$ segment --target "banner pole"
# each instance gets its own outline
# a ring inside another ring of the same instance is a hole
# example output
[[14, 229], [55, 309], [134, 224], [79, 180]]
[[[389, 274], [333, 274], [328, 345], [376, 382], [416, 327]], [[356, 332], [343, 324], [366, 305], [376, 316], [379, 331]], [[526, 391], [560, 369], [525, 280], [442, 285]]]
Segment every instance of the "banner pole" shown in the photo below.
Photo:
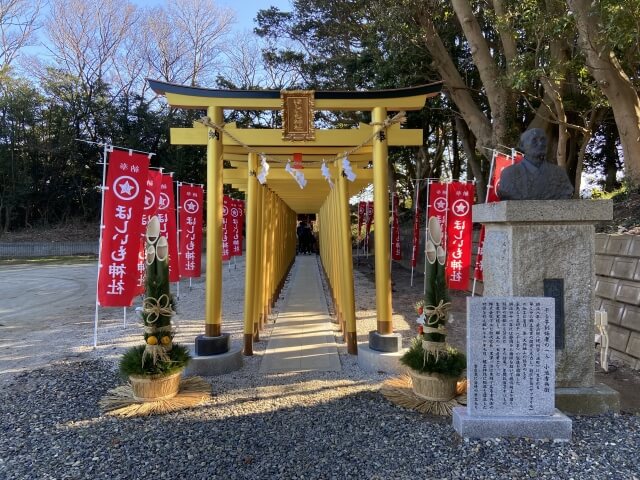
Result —
[[[489, 189], [492, 188], [493, 181], [492, 179], [495, 166], [496, 151], [495, 148], [492, 152], [492, 157], [490, 166], [490, 170], [488, 179], [488, 183], [485, 196], [485, 203], [487, 203], [489, 198]], [[474, 276], [471, 294], [472, 298], [475, 296], [476, 286], [477, 281], [476, 276], [476, 271], [478, 264], [478, 251], [476, 254], [476, 261], [474, 267]], [[479, 237], [478, 245], [478, 249], [484, 245], [480, 245], [480, 239]]]
[[107, 144], [103, 144], [103, 171], [101, 189], [101, 208], [100, 221], [99, 242], [98, 263], [98, 267], [96, 283], [96, 297], [94, 321], [93, 349], [97, 348], [98, 337], [97, 335], [98, 327], [99, 305], [98, 296], [100, 272], [102, 257], [102, 243], [104, 224], [104, 207], [105, 197], [104, 193], [106, 188], [105, 184], [106, 182], [106, 175], [108, 158], [107, 153], [114, 149]]
[[103, 142], [97, 142], [76, 138], [73, 140], [77, 141], [107, 148], [109, 152], [112, 152], [114, 148], [120, 150], [138, 153], [149, 155], [150, 158], [157, 154], [150, 152], [133, 149], [127, 147], [123, 147], [105, 143]]
[[[414, 222], [417, 215], [417, 211], [418, 207], [417, 203], [418, 201], [418, 197], [419, 181], [420, 180], [416, 179], [415, 184], [415, 204]], [[412, 257], [411, 268], [411, 275], [410, 286], [413, 287], [414, 273], [414, 264], [413, 259]], [[412, 256], [415, 249], [415, 238], [413, 239], [412, 250]]]
[[446, 185], [445, 195], [446, 201], [445, 219], [443, 231], [444, 234], [442, 243], [444, 246], [446, 254], [445, 263], [445, 272], [447, 264], [448, 256], [448, 215], [450, 206], [449, 197], [449, 185], [454, 182], [450, 181]]
[[356, 265], [359, 265], [360, 247], [360, 234], [361, 236], [360, 227], [360, 201], [359, 199], [357, 204], [358, 220], [358, 228], [356, 236]]
[[393, 221], [395, 212], [395, 208], [393, 195], [393, 191], [390, 191], [391, 209], [391, 222], [392, 224], [390, 230], [390, 245], [391, 249], [390, 254], [390, 263], [389, 268], [390, 274], [392, 273], [393, 257]]
[[[369, 240], [370, 232], [367, 232], [367, 229], [365, 225], [365, 234], [366, 236], [365, 241], [365, 245], [366, 259], [368, 260], [370, 250], [369, 249]], [[366, 212], [367, 210], [367, 220], [369, 224], [369, 225], [373, 225], [373, 221], [370, 220], [372, 210], [369, 209], [369, 201], [367, 201]]]
[[423, 296], [425, 296], [426, 298], [427, 280], [426, 274], [427, 270], [427, 262], [426, 249], [428, 237], [429, 214], [430, 200], [430, 191], [431, 179], [427, 179], [427, 185], [426, 191], [425, 226], [424, 257], [423, 278]]
[[[495, 151], [495, 148], [492, 152], [492, 156], [489, 175], [488, 180], [489, 180], [485, 196], [485, 203], [487, 203], [489, 198], [489, 189], [493, 187], [492, 182], [493, 173], [495, 168], [496, 149]], [[496, 194], [497, 196], [497, 191]]]
[[365, 223], [364, 227], [363, 248], [363, 253], [364, 255], [366, 260], [368, 261], [368, 240], [367, 225], [369, 213], [368, 199], [365, 204]]
[[181, 255], [180, 246], [180, 231], [181, 233], [180, 224], [181, 209], [180, 198], [180, 187], [183, 183], [178, 181], [176, 184], [176, 208], [177, 220], [176, 237], [176, 241], [178, 252], [178, 264], [177, 262], [179, 277], [177, 284], [177, 299], [181, 298], [180, 297], [180, 269], [181, 263], [180, 259]]

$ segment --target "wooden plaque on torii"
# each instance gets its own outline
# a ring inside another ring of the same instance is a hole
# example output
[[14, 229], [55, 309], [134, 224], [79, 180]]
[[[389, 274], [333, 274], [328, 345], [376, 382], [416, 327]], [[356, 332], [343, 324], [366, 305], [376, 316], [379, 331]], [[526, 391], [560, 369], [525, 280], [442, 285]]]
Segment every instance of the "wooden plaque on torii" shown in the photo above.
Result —
[[281, 90], [283, 128], [282, 139], [288, 141], [315, 141], [314, 115], [314, 97], [315, 91], [311, 90]]

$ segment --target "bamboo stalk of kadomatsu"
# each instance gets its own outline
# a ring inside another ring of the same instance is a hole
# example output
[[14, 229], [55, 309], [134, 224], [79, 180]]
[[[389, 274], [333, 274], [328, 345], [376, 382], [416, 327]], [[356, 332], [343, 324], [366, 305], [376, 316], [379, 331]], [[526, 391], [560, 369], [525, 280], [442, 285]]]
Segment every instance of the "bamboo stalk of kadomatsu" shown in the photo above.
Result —
[[168, 353], [172, 348], [173, 330], [171, 324], [171, 320], [173, 313], [173, 299], [170, 292], [168, 258], [168, 243], [166, 237], [160, 235], [160, 224], [157, 216], [153, 216], [149, 222], [146, 233], [146, 290], [142, 313], [146, 346], [143, 356], [143, 364], [146, 357], [151, 357], [154, 365], [159, 361], [169, 361]]
[[[424, 301], [424, 312], [426, 320], [424, 331], [424, 339], [428, 342], [445, 342], [446, 335], [445, 326], [450, 306], [445, 276], [446, 253], [441, 244], [442, 240], [442, 232], [440, 224], [436, 217], [430, 217], [428, 223], [428, 236], [425, 247], [426, 257], [426, 291]], [[437, 333], [438, 329], [442, 332]]]

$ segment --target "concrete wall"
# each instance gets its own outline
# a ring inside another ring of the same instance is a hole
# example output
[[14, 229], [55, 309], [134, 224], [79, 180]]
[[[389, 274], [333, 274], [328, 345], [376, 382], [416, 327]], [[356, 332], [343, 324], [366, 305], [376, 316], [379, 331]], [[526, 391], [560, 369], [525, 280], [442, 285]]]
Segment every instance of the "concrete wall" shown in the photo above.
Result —
[[596, 266], [595, 309], [605, 309], [608, 313], [610, 346], [612, 358], [620, 360], [635, 369], [640, 369], [640, 235], [615, 235], [597, 234], [596, 239]]
[[98, 241], [93, 242], [35, 242], [13, 243], [0, 242], [0, 258], [14, 258], [37, 257], [60, 256], [85, 255], [98, 255]]

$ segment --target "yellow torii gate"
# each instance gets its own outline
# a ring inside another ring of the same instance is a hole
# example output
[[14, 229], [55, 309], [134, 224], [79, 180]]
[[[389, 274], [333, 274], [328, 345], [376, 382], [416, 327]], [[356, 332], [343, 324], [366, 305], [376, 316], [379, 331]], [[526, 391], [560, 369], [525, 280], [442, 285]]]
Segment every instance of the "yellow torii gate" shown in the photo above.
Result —
[[[207, 116], [189, 128], [171, 128], [171, 143], [175, 145], [202, 145], [207, 147], [207, 203], [205, 337], [215, 339], [222, 335], [221, 289], [222, 271], [222, 215], [223, 183], [227, 183], [245, 192], [247, 205], [245, 298], [244, 307], [244, 355], [253, 355], [253, 344], [295, 258], [296, 241], [295, 230], [297, 213], [315, 213], [320, 220], [320, 253], [349, 352], [357, 355], [357, 346], [349, 207], [348, 199], [373, 181], [374, 195], [377, 332], [384, 335], [393, 333], [391, 295], [388, 190], [388, 146], [418, 146], [423, 144], [422, 130], [400, 128], [401, 114], [389, 120], [388, 113], [423, 109], [426, 99], [439, 94], [441, 82], [411, 88], [373, 91], [275, 91], [219, 90], [185, 86], [147, 80], [155, 93], [166, 96], [170, 107], [206, 110]], [[223, 124], [223, 114], [224, 110], [261, 110], [282, 111], [283, 129], [242, 129], [233, 124]], [[371, 111], [372, 124], [360, 124], [359, 128], [315, 130], [314, 111]], [[283, 167], [294, 153], [302, 154], [306, 186], [303, 190]], [[265, 186], [260, 184], [256, 176], [260, 170], [259, 154], [268, 159], [270, 169]], [[343, 173], [341, 161], [347, 154], [356, 176], [355, 182], [348, 182]], [[335, 185], [333, 189], [321, 174], [320, 165], [325, 159]], [[223, 168], [223, 160], [230, 162], [231, 168]], [[372, 162], [374, 168], [362, 168]]]

